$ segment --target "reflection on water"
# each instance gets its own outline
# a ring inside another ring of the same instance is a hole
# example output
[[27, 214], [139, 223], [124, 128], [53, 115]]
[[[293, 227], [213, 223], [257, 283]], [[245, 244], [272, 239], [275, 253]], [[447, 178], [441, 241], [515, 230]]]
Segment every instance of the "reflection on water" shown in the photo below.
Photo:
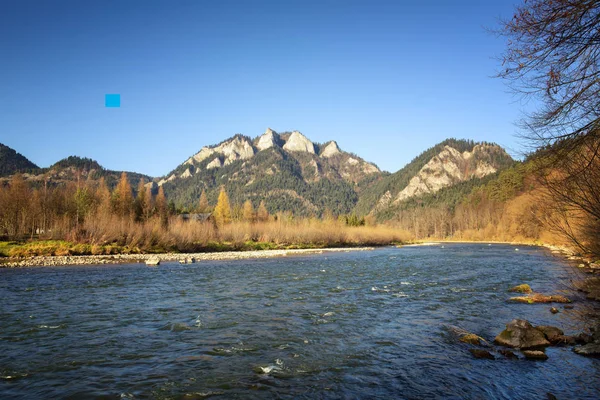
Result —
[[153, 269], [138, 265], [0, 270], [0, 398], [203, 398], [207, 397], [238, 398], [512, 398], [543, 399], [549, 391], [559, 398], [600, 398], [600, 360], [574, 355], [568, 347], [548, 349], [549, 361], [475, 360], [464, 345], [456, 343], [445, 327], [456, 326], [491, 340], [513, 318], [526, 318], [536, 325], [557, 325], [569, 335], [585, 327], [579, 316], [585, 304], [576, 301], [574, 309], [551, 315], [548, 305], [508, 304], [506, 289], [520, 283], [528, 283], [537, 291], [578, 297], [567, 285], [572, 268], [543, 249], [497, 245], [447, 245], [441, 246], [390, 248], [373, 251], [260, 260], [207, 262], [191, 265], [165, 264]]

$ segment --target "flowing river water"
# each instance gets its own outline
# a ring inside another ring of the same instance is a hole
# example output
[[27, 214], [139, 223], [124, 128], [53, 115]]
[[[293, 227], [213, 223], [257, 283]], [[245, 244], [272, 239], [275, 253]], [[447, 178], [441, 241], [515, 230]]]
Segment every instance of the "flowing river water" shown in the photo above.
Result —
[[[555, 325], [572, 335], [585, 328], [585, 301], [567, 285], [576, 268], [542, 248], [476, 244], [450, 244], [433, 246], [376, 249], [372, 251], [286, 257], [264, 260], [216, 261], [185, 265], [166, 263], [154, 268], [137, 265], [10, 269], [0, 270], [0, 399], [177, 398], [368, 398], [545, 399], [550, 392], [560, 399], [600, 399], [600, 359], [581, 357], [567, 347], [548, 347], [548, 361], [474, 359], [467, 344], [457, 342], [447, 326], [456, 326], [491, 340], [514, 318], [524, 318], [536, 325]], [[576, 308], [552, 315], [549, 304], [508, 304], [508, 287], [527, 282], [538, 292], [572, 296]]]

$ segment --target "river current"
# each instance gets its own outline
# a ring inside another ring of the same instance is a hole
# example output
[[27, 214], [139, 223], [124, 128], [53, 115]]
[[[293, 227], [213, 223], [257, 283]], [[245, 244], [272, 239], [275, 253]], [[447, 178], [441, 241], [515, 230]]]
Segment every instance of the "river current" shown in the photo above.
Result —
[[[458, 343], [449, 327], [458, 327], [492, 340], [513, 318], [524, 318], [536, 325], [555, 325], [572, 335], [584, 329], [586, 302], [568, 285], [577, 269], [542, 248], [478, 244], [447, 244], [431, 246], [377, 249], [373, 251], [337, 253], [269, 259], [203, 262], [189, 265], [163, 263], [158, 267], [132, 265], [10, 269], [0, 270], [0, 399], [177, 398], [368, 398], [545, 399], [550, 392], [559, 399], [600, 399], [600, 360], [574, 354], [569, 347], [548, 347], [548, 361], [474, 359], [467, 344]], [[567, 295], [576, 300], [572, 311], [559, 306], [560, 314], [550, 313], [548, 304], [507, 304], [509, 287], [528, 282], [536, 292]]]

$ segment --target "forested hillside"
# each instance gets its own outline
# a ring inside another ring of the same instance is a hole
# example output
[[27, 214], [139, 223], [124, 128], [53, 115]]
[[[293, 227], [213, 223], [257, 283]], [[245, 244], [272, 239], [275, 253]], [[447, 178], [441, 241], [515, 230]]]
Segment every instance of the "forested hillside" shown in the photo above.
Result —
[[33, 163], [25, 157], [11, 148], [0, 143], [0, 177], [5, 176], [9, 176], [17, 172], [22, 172], [38, 170], [38, 166]]
[[[365, 215], [374, 212], [380, 216], [390, 216], [398, 206], [393, 204], [393, 200], [411, 181], [419, 172], [448, 146], [461, 153], [472, 152], [478, 144], [470, 140], [448, 139], [426, 150], [400, 170], [370, 185], [368, 189], [362, 192], [359, 200], [355, 208], [355, 212], [360, 215]], [[469, 161], [474, 164], [484, 160], [496, 170], [501, 170], [511, 166], [514, 162], [506, 152], [496, 145], [490, 143], [487, 151], [479, 153]], [[460, 184], [459, 180], [453, 184]], [[488, 145], [484, 142], [479, 145]], [[436, 174], [435, 170], [431, 175]], [[467, 183], [470, 185], [475, 183]]]

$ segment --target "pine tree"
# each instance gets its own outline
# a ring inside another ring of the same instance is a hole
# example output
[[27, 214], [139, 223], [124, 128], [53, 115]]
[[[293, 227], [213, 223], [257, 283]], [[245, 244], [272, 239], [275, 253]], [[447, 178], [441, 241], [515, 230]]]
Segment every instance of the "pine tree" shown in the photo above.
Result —
[[120, 179], [118, 184], [113, 193], [113, 197], [115, 206], [115, 210], [118, 215], [122, 217], [130, 215], [132, 209], [133, 203], [133, 199], [132, 190], [126, 174], [127, 173], [123, 172]]
[[217, 204], [214, 210], [214, 215], [217, 225], [217, 226], [221, 227], [227, 223], [231, 222], [231, 209], [228, 196], [223, 186], [221, 190], [219, 195]]
[[246, 200], [243, 206], [243, 217], [244, 221], [250, 222], [254, 222], [255, 216], [254, 210], [252, 204], [250, 200]]
[[257, 212], [257, 219], [262, 222], [264, 222], [268, 220], [269, 218], [269, 214], [266, 208], [264, 201], [261, 201]]
[[210, 208], [206, 194], [205, 190], [203, 190], [200, 197], [198, 211], [200, 213], [205, 213], [209, 212]]

